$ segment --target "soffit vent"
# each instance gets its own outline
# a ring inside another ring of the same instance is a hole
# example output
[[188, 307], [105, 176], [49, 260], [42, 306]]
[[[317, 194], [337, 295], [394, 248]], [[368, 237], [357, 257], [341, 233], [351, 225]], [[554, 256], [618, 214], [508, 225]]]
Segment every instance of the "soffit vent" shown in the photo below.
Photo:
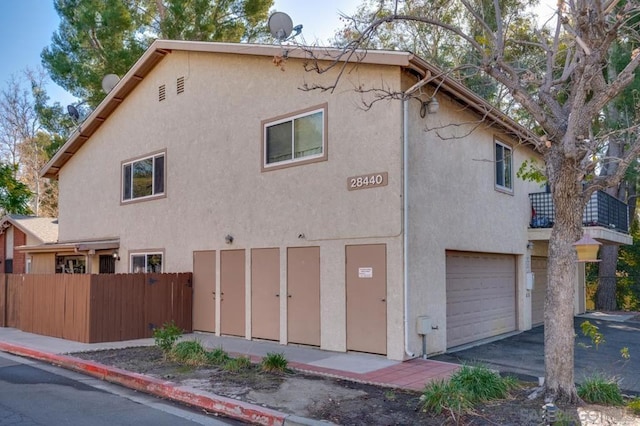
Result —
[[179, 77], [177, 80], [177, 94], [180, 94], [184, 92], [184, 77]]
[[159, 101], [164, 101], [166, 98], [166, 89], [165, 85], [160, 85], [159, 88], [158, 93], [158, 97]]

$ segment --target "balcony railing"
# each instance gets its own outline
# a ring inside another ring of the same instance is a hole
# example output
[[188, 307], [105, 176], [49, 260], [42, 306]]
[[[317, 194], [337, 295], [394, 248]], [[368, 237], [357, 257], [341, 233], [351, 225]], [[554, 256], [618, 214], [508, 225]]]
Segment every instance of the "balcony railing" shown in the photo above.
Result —
[[[626, 233], [629, 231], [628, 214], [628, 205], [603, 191], [598, 191], [593, 193], [585, 208], [583, 215], [583, 226], [600, 226]], [[530, 199], [533, 211], [530, 226], [533, 228], [545, 228], [552, 227], [555, 219], [555, 210], [551, 194], [546, 192], [528, 194]]]

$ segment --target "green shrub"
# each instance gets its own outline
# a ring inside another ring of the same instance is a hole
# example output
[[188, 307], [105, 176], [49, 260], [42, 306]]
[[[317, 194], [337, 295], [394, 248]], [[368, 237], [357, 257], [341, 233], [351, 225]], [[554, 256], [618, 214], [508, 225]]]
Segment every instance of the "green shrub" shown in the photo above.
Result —
[[431, 382], [425, 388], [420, 398], [423, 410], [437, 415], [446, 411], [456, 423], [460, 416], [471, 412], [475, 404], [492, 400], [506, 398], [510, 390], [518, 386], [517, 378], [511, 377], [503, 377], [484, 366], [476, 366], [464, 365], [453, 374], [450, 379]]
[[208, 361], [206, 351], [198, 340], [188, 340], [186, 341], [182, 341], [176, 344], [172, 349], [170, 353], [171, 358], [176, 361], [188, 365], [197, 366], [206, 364]]
[[628, 408], [636, 415], [640, 415], [640, 398], [636, 397], [627, 404]]
[[206, 355], [208, 363], [214, 365], [222, 365], [226, 363], [230, 358], [228, 354], [220, 347], [219, 347], [211, 351], [207, 351]]
[[472, 410], [473, 405], [466, 391], [460, 385], [448, 380], [436, 380], [426, 385], [420, 399], [423, 411], [431, 412], [439, 416], [443, 411], [449, 413], [454, 419]]
[[471, 403], [485, 402], [490, 400], [507, 398], [510, 386], [513, 382], [513, 379], [506, 379], [484, 366], [478, 365], [474, 366], [468, 365], [464, 365], [450, 377], [450, 381], [465, 391]]
[[230, 372], [239, 372], [247, 369], [251, 367], [251, 362], [249, 358], [244, 356], [241, 356], [236, 358], [232, 358], [226, 361], [223, 365], [223, 369]]
[[276, 372], [283, 373], [287, 371], [288, 363], [287, 359], [285, 358], [284, 354], [280, 353], [267, 353], [267, 355], [262, 359], [261, 363], [261, 367], [263, 371], [270, 372]]
[[182, 330], [176, 325], [174, 321], [169, 322], [165, 322], [162, 327], [153, 330], [153, 334], [155, 345], [161, 349], [165, 354], [165, 356], [170, 352], [173, 346], [176, 341], [182, 334]]
[[579, 397], [588, 403], [592, 403], [606, 405], [613, 405], [617, 406], [625, 404], [617, 382], [611, 379], [607, 379], [599, 375], [596, 375], [585, 380], [577, 389]]

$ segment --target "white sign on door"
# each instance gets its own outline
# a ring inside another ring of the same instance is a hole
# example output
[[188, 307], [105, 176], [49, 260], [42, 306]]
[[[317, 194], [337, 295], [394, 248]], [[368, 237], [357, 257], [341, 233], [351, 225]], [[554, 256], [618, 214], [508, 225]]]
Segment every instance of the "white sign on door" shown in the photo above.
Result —
[[372, 278], [373, 276], [373, 268], [371, 267], [361, 267], [359, 268], [358, 269], [358, 278]]

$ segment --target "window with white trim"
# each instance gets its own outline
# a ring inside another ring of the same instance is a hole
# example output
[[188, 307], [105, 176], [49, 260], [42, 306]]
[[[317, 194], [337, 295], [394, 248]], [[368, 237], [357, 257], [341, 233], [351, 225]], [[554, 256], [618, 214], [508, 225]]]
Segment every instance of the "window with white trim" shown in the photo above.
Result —
[[130, 273], [163, 273], [163, 253], [159, 252], [151, 252], [149, 253], [134, 253], [130, 254]]
[[267, 169], [271, 167], [292, 165], [303, 162], [321, 161], [326, 159], [326, 136], [325, 131], [326, 107], [315, 108], [282, 118], [263, 122], [263, 168]]
[[509, 146], [496, 141], [495, 144], [495, 184], [497, 189], [504, 190], [511, 192], [513, 191], [512, 150]]
[[128, 162], [122, 163], [122, 201], [125, 202], [164, 195], [165, 185], [165, 153], [156, 154]]

